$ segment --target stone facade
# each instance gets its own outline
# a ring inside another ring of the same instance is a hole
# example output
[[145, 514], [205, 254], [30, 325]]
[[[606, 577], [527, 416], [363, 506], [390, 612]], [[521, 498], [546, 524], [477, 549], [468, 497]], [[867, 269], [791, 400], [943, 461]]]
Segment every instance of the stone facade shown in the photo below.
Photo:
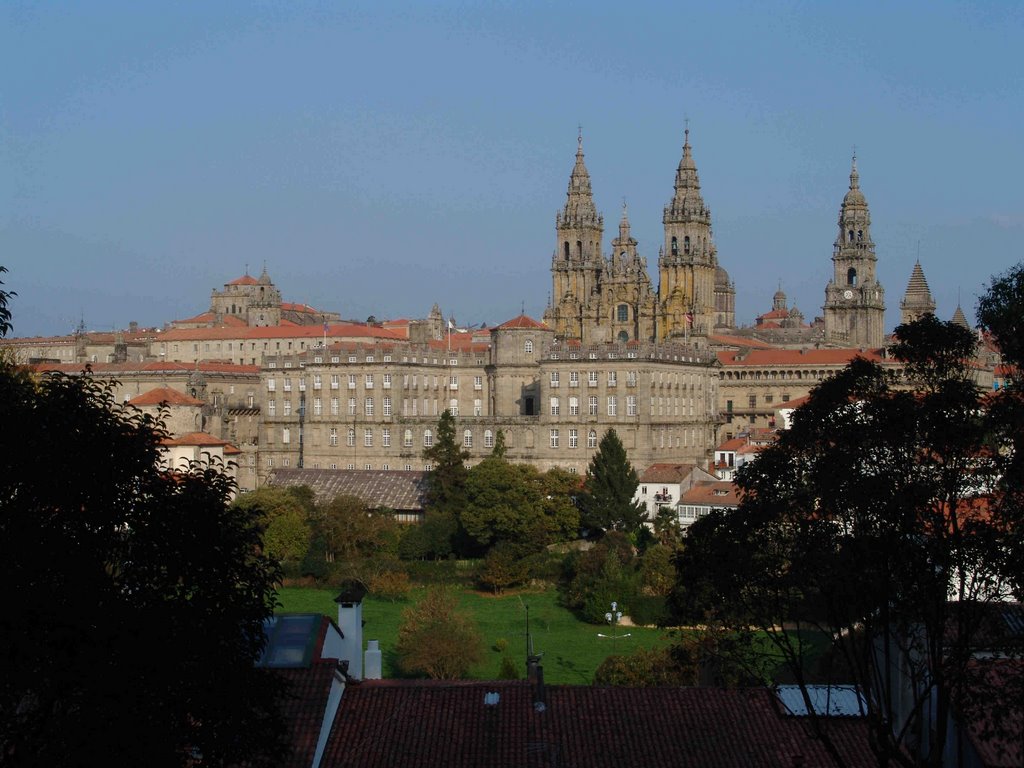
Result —
[[646, 259], [639, 254], [637, 241], [632, 237], [625, 205], [610, 257], [603, 255], [603, 217], [596, 211], [580, 138], [563, 210], [556, 217], [556, 248], [552, 260], [552, 298], [543, 318], [560, 339], [578, 339], [586, 343], [680, 340], [702, 346], [715, 328], [732, 328], [735, 322], [735, 289], [726, 271], [719, 265], [712, 237], [710, 211], [704, 202], [687, 129], [680, 163], [676, 172], [673, 198], [663, 211], [664, 241], [658, 260], [658, 287], [653, 286]]
[[426, 344], [339, 346], [268, 358], [261, 372], [264, 403], [260, 440], [260, 474], [298, 466], [327, 469], [418, 470], [426, 468], [423, 452], [435, 440], [438, 417], [447, 408], [456, 416], [458, 438], [474, 464], [492, 452], [498, 431], [503, 431], [508, 460], [533, 463], [543, 470], [555, 466], [583, 474], [605, 430], [615, 428], [638, 467], [659, 461], [704, 463], [717, 438], [718, 362], [711, 354], [692, 345], [639, 343], [586, 345], [559, 341], [547, 327], [523, 315], [490, 331], [490, 343], [469, 342], [449, 351], [443, 342]]

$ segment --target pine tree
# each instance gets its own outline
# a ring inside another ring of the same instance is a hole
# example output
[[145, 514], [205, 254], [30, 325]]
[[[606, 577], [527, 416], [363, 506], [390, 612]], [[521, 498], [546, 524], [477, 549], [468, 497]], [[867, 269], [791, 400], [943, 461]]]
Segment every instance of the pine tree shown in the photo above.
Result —
[[581, 523], [586, 528], [603, 532], [613, 529], [631, 533], [638, 530], [644, 518], [644, 506], [633, 499], [639, 483], [638, 474], [629, 461], [624, 447], [614, 429], [609, 429], [602, 438], [597, 452], [593, 457], [588, 468], [583, 491], [578, 500], [581, 511]]
[[456, 428], [454, 416], [447, 408], [442, 414], [438, 423], [436, 439], [432, 445], [424, 450], [423, 455], [432, 465], [428, 480], [428, 505], [431, 512], [458, 515], [464, 505], [466, 480], [468, 471], [464, 463], [469, 457], [469, 453], [461, 449], [456, 441]]

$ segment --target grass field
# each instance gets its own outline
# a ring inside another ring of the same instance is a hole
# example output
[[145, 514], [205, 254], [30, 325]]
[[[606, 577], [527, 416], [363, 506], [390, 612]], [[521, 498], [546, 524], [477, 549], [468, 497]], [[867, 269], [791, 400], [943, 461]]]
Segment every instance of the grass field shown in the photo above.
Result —
[[[543, 652], [545, 681], [555, 684], [590, 684], [597, 667], [608, 655], [664, 645], [671, 641], [665, 630], [636, 627], [619, 627], [618, 634], [630, 633], [631, 637], [619, 639], [598, 638], [598, 632], [612, 634], [611, 630], [581, 622], [568, 610], [558, 604], [555, 590], [491, 596], [461, 589], [458, 593], [461, 604], [477, 622], [486, 646], [485, 661], [470, 672], [473, 679], [493, 679], [497, 677], [502, 655], [492, 648], [499, 639], [507, 640], [509, 653], [521, 670], [525, 670], [525, 605], [530, 607], [530, 623], [536, 652]], [[422, 590], [414, 590], [407, 602], [392, 603], [367, 596], [363, 602], [364, 639], [379, 639], [383, 653], [385, 677], [395, 677], [394, 650], [402, 611], [422, 594]], [[278, 612], [319, 612], [337, 619], [336, 590], [289, 587], [281, 587], [279, 594], [281, 605]]]

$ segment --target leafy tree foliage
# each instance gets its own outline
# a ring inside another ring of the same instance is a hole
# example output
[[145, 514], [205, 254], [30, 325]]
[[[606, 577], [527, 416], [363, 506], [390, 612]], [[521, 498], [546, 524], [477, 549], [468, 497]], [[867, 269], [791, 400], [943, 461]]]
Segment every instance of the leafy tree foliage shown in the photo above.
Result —
[[308, 488], [296, 487], [265, 487], [241, 496], [233, 503], [236, 507], [249, 511], [257, 510], [262, 514], [264, 526], [264, 548], [269, 556], [284, 563], [297, 563], [303, 560], [309, 550], [312, 531], [310, 520], [314, 508], [312, 495]]
[[504, 459], [507, 451], [504, 430], [498, 429], [496, 433], [494, 445], [492, 450], [491, 457], [498, 459]]
[[584, 620], [596, 624], [603, 624], [611, 602], [618, 602], [623, 612], [629, 614], [631, 599], [638, 591], [638, 580], [636, 570], [636, 554], [626, 534], [612, 530], [588, 551], [571, 554], [567, 562], [567, 585], [565, 589], [565, 599], [569, 607], [575, 609]]
[[318, 506], [314, 518], [314, 530], [322, 537], [326, 546], [329, 560], [353, 560], [370, 557], [377, 557], [386, 552], [393, 554], [399, 534], [399, 526], [392, 513], [386, 510], [372, 512], [367, 510], [365, 502], [357, 496], [340, 495], [325, 504]]
[[512, 463], [488, 457], [469, 470], [466, 483], [466, 503], [460, 514], [461, 525], [477, 543], [486, 547], [498, 541], [531, 541], [541, 546], [546, 542], [547, 534], [541, 492], [536, 470], [532, 466]]
[[[5, 337], [10, 331], [12, 327], [11, 321], [12, 315], [9, 306], [9, 301], [11, 297], [16, 296], [16, 293], [6, 291], [0, 288], [0, 338]], [[6, 267], [0, 265], [0, 274], [7, 272]], [[0, 287], [4, 284], [0, 279]]]
[[[909, 392], [879, 367], [860, 358], [816, 388], [795, 415], [792, 428], [737, 474], [744, 495], [737, 512], [713, 514], [691, 526], [678, 566], [676, 606], [680, 619], [717, 623], [740, 632], [755, 626], [788, 664], [797, 684], [807, 684], [809, 635], [830, 638], [837, 666], [866, 692], [873, 743], [881, 759], [900, 765], [940, 765], [950, 712], [967, 710], [977, 682], [971, 666], [972, 653], [980, 647], [987, 603], [1008, 595], [1014, 564], [1013, 524], [998, 513], [1000, 445], [990, 443], [996, 432], [972, 379], [970, 333], [955, 325], [930, 319], [897, 328], [895, 350], [916, 389]], [[931, 702], [933, 721], [923, 724], [925, 702]], [[907, 677], [915, 684], [897, 696]], [[817, 724], [819, 734], [829, 744], [827, 732]], [[831, 751], [839, 766], [843, 756]]]
[[484, 587], [491, 590], [496, 594], [500, 594], [504, 589], [521, 583], [528, 578], [528, 564], [521, 555], [520, 549], [509, 542], [501, 542], [489, 550], [482, 563], [478, 577], [480, 584]]
[[452, 680], [465, 677], [472, 666], [479, 663], [483, 657], [483, 639], [473, 619], [458, 607], [456, 595], [449, 589], [436, 587], [428, 590], [421, 600], [403, 611], [396, 647], [399, 667], [405, 674], [439, 679]]
[[645, 506], [633, 500], [639, 482], [637, 473], [628, 460], [625, 449], [614, 429], [609, 429], [603, 437], [588, 467], [583, 490], [578, 500], [581, 510], [581, 522], [586, 528], [601, 532], [612, 530], [635, 532], [639, 529], [645, 514]]
[[980, 299], [977, 315], [980, 327], [992, 335], [998, 346], [1004, 361], [1017, 367], [1019, 371], [1024, 363], [1024, 263], [1021, 263], [991, 281], [989, 289]]
[[215, 468], [195, 466], [174, 475], [158, 469], [159, 442], [165, 434], [154, 420], [116, 402], [112, 388], [87, 376], [46, 376], [36, 382], [8, 366], [0, 365], [0, 576], [7, 596], [0, 620], [0, 751], [4, 763], [34, 765], [187, 765], [200, 754], [204, 765], [253, 764], [272, 759], [279, 744], [275, 678], [253, 666], [263, 647], [262, 621], [272, 613], [279, 570], [261, 548], [260, 512], [228, 504], [233, 482]]

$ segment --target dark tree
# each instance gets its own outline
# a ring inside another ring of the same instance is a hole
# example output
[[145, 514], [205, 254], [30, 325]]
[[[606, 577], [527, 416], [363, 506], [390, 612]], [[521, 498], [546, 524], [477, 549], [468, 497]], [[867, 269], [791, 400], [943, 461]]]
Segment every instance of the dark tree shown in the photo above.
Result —
[[427, 499], [429, 508], [434, 512], [456, 516], [464, 506], [467, 471], [464, 461], [470, 457], [468, 453], [459, 447], [456, 437], [456, 426], [454, 417], [447, 408], [442, 414], [437, 425], [437, 434], [432, 445], [424, 450], [423, 456], [433, 465], [428, 477]]
[[228, 504], [234, 483], [217, 468], [195, 466], [173, 474], [158, 469], [160, 427], [152, 419], [114, 401], [112, 388], [87, 376], [46, 376], [35, 382], [6, 364], [0, 364], [0, 573], [6, 596], [0, 619], [0, 763], [22, 765], [188, 765], [201, 755], [203, 766], [271, 761], [280, 742], [275, 679], [254, 667], [264, 643], [262, 621], [272, 613], [279, 570], [261, 551], [261, 532], [256, 514]]
[[[15, 292], [8, 292], [0, 288], [0, 338], [6, 336], [10, 331], [12, 327], [11, 320], [12, 315], [8, 305], [11, 297], [16, 296]], [[7, 272], [6, 267], [0, 265], [0, 274]], [[0, 287], [4, 284], [0, 279]]]
[[637, 472], [629, 462], [626, 451], [614, 429], [609, 429], [602, 438], [597, 451], [589, 464], [582, 492], [578, 498], [581, 515], [581, 524], [590, 530], [599, 531], [617, 530], [632, 533], [638, 530], [644, 518], [645, 508], [641, 503], [633, 501], [639, 483]]
[[[913, 391], [874, 364], [860, 359], [814, 389], [808, 402], [796, 412], [792, 428], [737, 474], [743, 500], [735, 513], [715, 513], [692, 526], [679, 559], [676, 604], [680, 619], [715, 624], [742, 634], [754, 628], [771, 640], [772, 650], [786, 661], [795, 682], [855, 682], [866, 694], [866, 716], [881, 763], [940, 766], [950, 714], [968, 712], [978, 699], [979, 681], [971, 657], [991, 640], [986, 623], [992, 604], [1009, 595], [1017, 547], [1012, 528], [998, 515], [1000, 451], [987, 402], [974, 384], [971, 332], [930, 318], [897, 329], [894, 351], [903, 361]], [[831, 666], [815, 672], [806, 655], [813, 637], [829, 640]], [[829, 746], [827, 729], [813, 719], [818, 732]], [[989, 690], [982, 697], [991, 700], [1000, 692]], [[843, 765], [842, 755], [832, 749], [837, 765]]]
[[1004, 361], [1020, 369], [1024, 361], [1024, 262], [993, 279], [987, 292], [980, 298], [977, 316], [981, 328], [991, 334], [998, 346]]

